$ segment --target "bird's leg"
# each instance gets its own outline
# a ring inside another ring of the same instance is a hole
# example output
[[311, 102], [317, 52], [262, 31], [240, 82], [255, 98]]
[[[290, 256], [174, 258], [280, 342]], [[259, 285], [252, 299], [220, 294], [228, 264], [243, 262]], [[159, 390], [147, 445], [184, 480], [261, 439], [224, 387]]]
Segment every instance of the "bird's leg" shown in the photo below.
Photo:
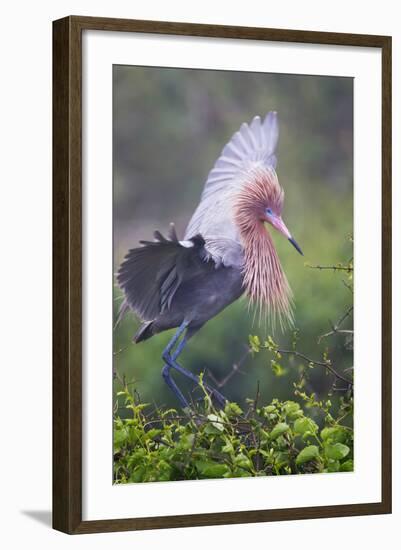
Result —
[[[171, 377], [170, 370], [173, 366], [165, 359], [170, 356], [171, 350], [174, 346], [182, 333], [185, 329], [187, 325], [183, 323], [179, 328], [172, 338], [163, 352], [163, 358], [166, 362], [162, 370], [162, 376], [166, 383], [175, 394], [179, 400], [183, 408], [188, 408], [189, 404], [181, 391], [175, 382]], [[181, 345], [185, 338], [179, 343], [178, 350], [183, 349]], [[177, 349], [173, 356], [174, 360], [177, 355]]]
[[[171, 355], [171, 351], [177, 342], [182, 333], [187, 327], [188, 323], [184, 322], [179, 328], [163, 352], [163, 358], [166, 364], [163, 368], [162, 374], [166, 382], [176, 395], [184, 407], [188, 407], [188, 403], [180, 390], [172, 379], [170, 373], [170, 369], [173, 368], [197, 384], [199, 384], [199, 377], [193, 374], [179, 365], [176, 360], [187, 343], [187, 339], [186, 334], [176, 348], [175, 352]], [[204, 384], [205, 388], [214, 396], [221, 406], [224, 406], [227, 400], [220, 392], [206, 384]]]
[[188, 407], [190, 407], [189, 406], [188, 402], [179, 388], [171, 376], [170, 371], [171, 367], [167, 364], [165, 364], [162, 370], [162, 376], [166, 383], [175, 394], [179, 400], [184, 409]]

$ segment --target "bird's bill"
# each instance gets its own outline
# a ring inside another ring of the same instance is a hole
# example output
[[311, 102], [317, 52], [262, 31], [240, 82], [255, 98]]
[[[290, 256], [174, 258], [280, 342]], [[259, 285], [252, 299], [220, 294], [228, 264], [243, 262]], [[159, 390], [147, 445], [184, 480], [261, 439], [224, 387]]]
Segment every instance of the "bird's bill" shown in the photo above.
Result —
[[291, 234], [280, 216], [276, 216], [272, 218], [269, 221], [274, 228], [286, 237], [289, 241], [300, 254], [303, 255], [303, 253], [300, 247]]
[[302, 256], [303, 254], [303, 253], [301, 249], [298, 244], [293, 237], [291, 237], [288, 239], [289, 241]]

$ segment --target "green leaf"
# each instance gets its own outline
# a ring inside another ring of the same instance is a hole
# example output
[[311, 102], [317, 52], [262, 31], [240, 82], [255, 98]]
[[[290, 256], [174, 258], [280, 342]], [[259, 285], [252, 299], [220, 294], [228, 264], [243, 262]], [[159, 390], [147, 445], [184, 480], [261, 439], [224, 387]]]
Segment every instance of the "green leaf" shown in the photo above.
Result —
[[340, 471], [345, 472], [349, 472], [354, 470], [354, 464], [352, 459], [348, 459], [348, 460], [340, 464]]
[[239, 416], [243, 414], [243, 410], [239, 407], [237, 403], [232, 402], [228, 402], [226, 405], [224, 410], [228, 417], [237, 416]]
[[[204, 434], [209, 435], [218, 435], [218, 437], [222, 433], [220, 429], [215, 427], [212, 423], [208, 424], [204, 427]], [[209, 440], [212, 441], [212, 440], [213, 439]]]
[[230, 471], [226, 464], [221, 464], [209, 461], [203, 461], [199, 460], [194, 463], [201, 477], [208, 478], [219, 478]]
[[240, 453], [234, 458], [234, 462], [236, 466], [249, 469], [252, 469], [252, 462], [247, 456], [242, 453]]
[[160, 429], [153, 428], [146, 432], [146, 436], [150, 439], [152, 439], [158, 436], [163, 431]]
[[326, 444], [325, 447], [325, 453], [327, 457], [328, 458], [336, 460], [340, 460], [344, 458], [349, 454], [350, 450], [348, 446], [341, 443], [336, 443], [332, 445], [330, 444]]
[[129, 479], [130, 482], [134, 482], [135, 483], [143, 481], [144, 475], [146, 474], [146, 470], [145, 466], [140, 466], [136, 468], [135, 469]]
[[114, 431], [113, 443], [114, 453], [115, 453], [119, 452], [124, 445], [128, 440], [128, 434], [126, 429], [122, 428]]
[[194, 443], [195, 435], [193, 434], [186, 434], [181, 437], [179, 441], [179, 447], [186, 450], [192, 448]]
[[340, 426], [335, 426], [333, 427], [328, 427], [324, 428], [321, 432], [321, 436], [323, 440], [334, 443], [338, 442], [339, 443], [344, 443], [347, 439], [347, 430]]
[[303, 413], [301, 409], [299, 404], [293, 401], [286, 401], [283, 406], [283, 412], [289, 419], [293, 420], [303, 415]]
[[228, 471], [229, 472], [224, 475], [225, 478], [233, 478], [248, 477], [252, 477], [253, 474], [250, 470], [239, 467], [234, 467], [232, 471], [232, 473], [229, 469]]
[[276, 424], [276, 425], [272, 430], [270, 433], [270, 438], [273, 440], [277, 439], [278, 437], [289, 430], [289, 428], [288, 424], [287, 424], [283, 422]]
[[272, 413], [276, 411], [276, 407], [273, 405], [267, 405], [269, 406], [265, 406], [262, 410], [267, 414], [268, 414]]
[[319, 450], [317, 446], [315, 445], [310, 445], [301, 450], [296, 459], [296, 463], [297, 465], [301, 465], [305, 463], [319, 458]]
[[163, 460], [161, 460], [157, 465], [157, 467], [155, 473], [155, 481], [169, 481], [171, 478], [172, 468], [170, 464]]
[[234, 452], [234, 448], [231, 442], [232, 441], [228, 441], [225, 445], [222, 446], [221, 452], [225, 453], [230, 454]]
[[249, 335], [249, 344], [252, 351], [252, 352], [257, 353], [260, 351], [260, 340], [258, 336], [257, 335], [253, 336], [254, 335]]
[[318, 428], [317, 424], [311, 419], [306, 417], [302, 417], [295, 420], [294, 425], [294, 430], [296, 434], [303, 435], [307, 433], [307, 431], [311, 433], [307, 435], [313, 434], [317, 432]]
[[274, 455], [274, 462], [276, 467], [280, 469], [282, 467], [288, 464], [289, 462], [289, 456], [288, 452], [279, 452]]
[[275, 342], [271, 336], [269, 335], [265, 343], [265, 346], [271, 351], [276, 351], [278, 348], [277, 344]]
[[214, 414], [209, 414], [207, 418], [212, 424], [219, 432], [223, 432], [224, 430], [224, 425], [221, 421], [220, 417]]
[[271, 368], [273, 372], [274, 375], [278, 377], [284, 376], [287, 372], [278, 362], [273, 359], [271, 359]]
[[327, 467], [327, 471], [330, 472], [338, 472], [340, 468], [340, 462], [337, 460], [329, 460]]

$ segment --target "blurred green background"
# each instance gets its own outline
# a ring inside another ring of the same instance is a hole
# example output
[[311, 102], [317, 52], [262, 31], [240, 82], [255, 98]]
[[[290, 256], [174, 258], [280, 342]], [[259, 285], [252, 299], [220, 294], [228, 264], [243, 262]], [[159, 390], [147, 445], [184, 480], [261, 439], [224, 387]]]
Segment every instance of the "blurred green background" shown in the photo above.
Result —
[[[352, 255], [352, 246], [349, 240], [353, 226], [353, 80], [348, 78], [122, 66], [113, 66], [114, 212], [114, 268], [115, 272], [128, 249], [138, 246], [139, 239], [152, 239], [154, 229], [166, 232], [169, 222], [174, 221], [180, 238], [198, 202], [208, 174], [223, 147], [243, 121], [250, 122], [254, 115], [264, 116], [270, 109], [278, 112], [280, 127], [277, 174], [286, 194], [283, 218], [305, 254], [304, 259], [278, 234], [272, 235], [295, 297], [295, 322], [300, 331], [299, 350], [319, 360], [327, 346], [333, 362], [339, 370], [352, 366], [352, 351], [345, 349], [340, 335], [318, 342], [318, 336], [330, 330], [330, 321], [337, 321], [352, 302], [352, 296], [342, 281], [344, 273], [313, 270], [303, 264], [334, 264], [341, 261], [347, 262]], [[248, 313], [247, 300], [242, 298], [209, 322], [190, 342], [181, 357], [181, 364], [196, 373], [209, 368], [217, 379], [223, 379], [245, 352], [249, 334], [258, 334], [262, 340], [270, 330], [252, 323], [253, 315]], [[131, 342], [139, 323], [131, 312], [114, 332], [114, 372], [133, 381], [142, 401], [170, 406], [179, 405], [161, 379], [162, 351], [174, 332], [163, 333], [137, 345]], [[287, 399], [293, 397], [292, 382], [297, 375], [290, 368], [286, 376], [276, 377], [270, 367], [270, 357], [266, 352], [247, 359], [241, 370], [224, 388], [223, 393], [231, 400], [241, 403], [248, 397], [254, 397], [259, 382], [262, 403], [274, 398]], [[319, 394], [326, 392], [330, 381], [322, 369], [314, 369], [311, 388]], [[282, 346], [289, 346], [292, 333], [276, 331], [275, 338]], [[121, 301], [121, 292], [114, 287], [115, 316]], [[120, 383], [116, 377], [114, 386], [117, 391]], [[185, 385], [181, 378], [176, 378], [180, 385]]]

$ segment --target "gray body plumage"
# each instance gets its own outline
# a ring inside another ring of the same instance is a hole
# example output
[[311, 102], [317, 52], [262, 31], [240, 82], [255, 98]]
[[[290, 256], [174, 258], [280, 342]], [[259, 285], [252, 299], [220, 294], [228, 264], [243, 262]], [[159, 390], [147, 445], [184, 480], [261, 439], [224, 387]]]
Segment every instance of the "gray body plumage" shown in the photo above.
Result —
[[209, 174], [199, 204], [192, 217], [185, 232], [184, 241], [179, 241], [173, 228], [167, 239], [156, 231], [154, 242], [142, 242], [142, 246], [129, 251], [118, 271], [117, 281], [125, 296], [120, 312], [120, 318], [130, 307], [143, 322], [134, 340], [138, 342], [165, 330], [180, 326], [184, 321], [188, 323], [187, 338], [197, 331], [203, 324], [241, 296], [243, 289], [243, 269], [244, 257], [242, 244], [234, 218], [234, 203], [236, 196], [245, 184], [252, 170], [260, 168], [270, 170], [276, 167], [275, 149], [278, 137], [278, 126], [276, 113], [270, 112], [263, 121], [256, 116], [250, 125], [244, 123], [225, 147]]

